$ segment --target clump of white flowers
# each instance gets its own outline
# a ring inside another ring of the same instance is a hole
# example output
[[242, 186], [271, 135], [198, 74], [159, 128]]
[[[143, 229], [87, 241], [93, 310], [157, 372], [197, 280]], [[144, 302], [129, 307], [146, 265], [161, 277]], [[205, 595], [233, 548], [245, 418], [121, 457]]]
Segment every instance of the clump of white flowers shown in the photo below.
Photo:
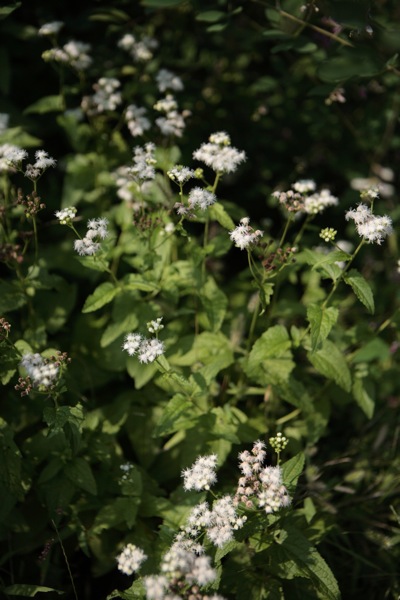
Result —
[[215, 470], [217, 461], [217, 455], [213, 454], [203, 457], [198, 457], [193, 466], [182, 471], [182, 476], [184, 480], [184, 489], [188, 491], [193, 489], [197, 491], [203, 490], [209, 490], [212, 485], [217, 481], [217, 478]]
[[263, 231], [259, 230], [255, 230], [249, 225], [250, 219], [247, 217], [240, 219], [240, 224], [233, 230], [229, 232], [231, 240], [235, 243], [236, 246], [243, 250], [256, 243], [257, 243], [258, 239], [263, 236]]
[[79, 71], [84, 71], [91, 65], [92, 59], [88, 53], [91, 49], [90, 44], [84, 43], [79, 41], [71, 40], [60, 48], [58, 47], [47, 50], [42, 54], [42, 58], [46, 61], [53, 61], [65, 64]]
[[145, 107], [139, 107], [134, 104], [130, 104], [126, 109], [125, 114], [125, 120], [128, 128], [132, 136], [135, 137], [140, 136], [152, 126], [149, 120], [146, 116], [147, 110]]
[[155, 145], [150, 142], [141, 147], [139, 146], [134, 147], [133, 165], [130, 169], [130, 173], [136, 181], [143, 182], [147, 180], [151, 180], [155, 178], [155, 168], [156, 160], [154, 155], [155, 151]]
[[180, 78], [175, 74], [167, 69], [163, 68], [158, 71], [156, 78], [156, 82], [159, 90], [162, 94], [168, 90], [177, 91], [183, 91], [183, 84]]
[[393, 230], [392, 225], [392, 221], [390, 217], [386, 215], [382, 216], [375, 216], [372, 211], [366, 204], [360, 203], [356, 209], [351, 209], [346, 212], [346, 220], [353, 220], [356, 226], [357, 231], [360, 236], [369, 243], [375, 243], [379, 245], [383, 242], [384, 238], [391, 234]]
[[96, 218], [88, 220], [87, 225], [87, 231], [85, 235], [82, 239], [75, 240], [74, 245], [74, 249], [82, 256], [88, 256], [93, 255], [100, 250], [101, 246], [100, 242], [97, 240], [104, 240], [108, 234], [108, 220], [105, 218]]
[[184, 216], [190, 218], [194, 218], [196, 209], [204, 211], [209, 207], [215, 203], [217, 199], [214, 193], [203, 188], [198, 187], [194, 187], [189, 193], [186, 204], [182, 202], [176, 202], [174, 205], [178, 215]]
[[190, 113], [184, 112], [180, 113], [178, 110], [178, 106], [174, 97], [169, 93], [165, 98], [160, 100], [154, 105], [154, 109], [159, 112], [164, 113], [165, 116], [158, 117], [155, 121], [162, 134], [167, 136], [182, 137], [185, 126], [185, 117]]
[[149, 333], [156, 333], [164, 328], [164, 326], [162, 322], [163, 317], [160, 317], [147, 323], [146, 324]]
[[131, 575], [140, 569], [141, 565], [147, 558], [147, 556], [142, 549], [138, 547], [131, 543], [128, 543], [124, 548], [117, 558], [118, 568], [121, 572], [127, 575]]
[[58, 34], [61, 29], [64, 25], [64, 22], [60, 21], [53, 21], [44, 24], [40, 27], [38, 31], [38, 35], [43, 36], [49, 36]]
[[75, 217], [77, 211], [76, 207], [67, 207], [65, 208], [55, 212], [55, 216], [58, 218], [61, 225], [71, 225], [73, 220]]
[[4, 160], [8, 162], [11, 167], [24, 173], [25, 177], [33, 181], [38, 180], [49, 167], [55, 167], [56, 163], [56, 160], [50, 156], [45, 150], [37, 150], [35, 153], [35, 162], [32, 164], [27, 164], [23, 170], [22, 166], [22, 162], [27, 159], [28, 155], [27, 151], [16, 146], [10, 145], [3, 155]]
[[[246, 451], [239, 454], [239, 466], [243, 476], [239, 479], [238, 486], [234, 500], [235, 505], [242, 503], [248, 508], [262, 507], [267, 514], [275, 512], [281, 508], [289, 506], [291, 502], [288, 492], [282, 480], [282, 470], [280, 466], [263, 466], [266, 455], [265, 445], [261, 440], [254, 443], [252, 452]], [[273, 447], [277, 446], [280, 452], [286, 445], [286, 439], [281, 436], [277, 436], [277, 438], [271, 438], [273, 441]]]
[[193, 158], [202, 162], [212, 169], [215, 173], [222, 174], [231, 173], [235, 171], [240, 164], [246, 160], [246, 155], [244, 151], [240, 151], [231, 145], [231, 141], [229, 135], [225, 132], [217, 132], [210, 135], [208, 143], [203, 143], [193, 154]]
[[194, 170], [188, 167], [180, 165], [176, 165], [167, 172], [168, 177], [179, 185], [182, 185], [188, 181], [192, 178], [196, 177]]
[[125, 336], [122, 348], [131, 356], [137, 355], [140, 362], [145, 364], [154, 362], [154, 361], [165, 352], [164, 343], [156, 338], [147, 339], [142, 334], [130, 333]]
[[338, 203], [338, 198], [332, 195], [329, 189], [325, 188], [316, 192], [316, 184], [314, 180], [306, 179], [300, 180], [291, 185], [292, 189], [287, 191], [277, 191], [273, 192], [272, 196], [278, 199], [280, 203], [290, 212], [303, 213], [314, 215], [321, 213], [329, 206], [336, 206]]
[[148, 36], [144, 36], [139, 39], [132, 34], [125, 34], [118, 43], [118, 46], [125, 51], [128, 52], [135, 62], [148, 62], [153, 56], [153, 50], [157, 48], [158, 43], [155, 39]]
[[38, 353], [26, 353], [23, 357], [20, 363], [25, 369], [34, 386], [39, 388], [42, 387], [47, 388], [53, 385], [56, 378], [59, 372], [59, 366], [54, 362], [50, 362], [45, 359]]
[[108, 111], [114, 111], [122, 102], [121, 92], [117, 90], [120, 88], [121, 84], [118, 79], [110, 77], [101, 77], [93, 86], [95, 93], [91, 96], [84, 97], [82, 101], [82, 109], [90, 115], [94, 115]]
[[13, 144], [5, 144], [0, 145], [0, 172], [15, 172], [16, 168], [21, 165], [20, 164], [27, 156], [27, 152], [21, 148]]

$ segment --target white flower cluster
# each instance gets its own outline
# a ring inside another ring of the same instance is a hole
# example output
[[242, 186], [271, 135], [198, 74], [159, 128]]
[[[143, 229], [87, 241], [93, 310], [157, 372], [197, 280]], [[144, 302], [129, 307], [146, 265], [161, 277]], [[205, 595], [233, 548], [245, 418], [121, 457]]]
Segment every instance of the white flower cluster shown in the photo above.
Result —
[[240, 219], [240, 225], [233, 230], [229, 232], [231, 240], [235, 243], [236, 246], [243, 250], [247, 248], [251, 245], [256, 243], [259, 238], [263, 236], [263, 231], [259, 230], [254, 230], [249, 224], [250, 219], [248, 217]]
[[108, 111], [114, 111], [122, 102], [121, 92], [117, 91], [121, 84], [118, 79], [110, 77], [101, 77], [93, 86], [95, 92], [92, 96], [84, 97], [82, 101], [82, 109], [90, 115], [94, 115]]
[[163, 329], [165, 327], [162, 323], [162, 321], [163, 317], [160, 317], [155, 320], [149, 321], [146, 325], [149, 332], [150, 333], [155, 333]]
[[53, 384], [59, 372], [59, 367], [54, 363], [48, 362], [38, 353], [26, 353], [23, 357], [20, 364], [24, 367], [32, 381], [34, 386], [38, 387], [42, 386], [47, 388]]
[[49, 22], [44, 24], [40, 27], [38, 31], [38, 35], [43, 36], [47, 36], [56, 35], [61, 29], [64, 26], [64, 22], [60, 21], [52, 21], [54, 22]]
[[92, 59], [88, 53], [91, 49], [91, 45], [79, 41], [71, 40], [61, 48], [56, 47], [46, 51], [42, 55], [43, 59], [47, 61], [53, 60], [60, 63], [65, 64], [70, 66], [78, 71], [84, 71], [91, 65]]
[[186, 469], [182, 471], [182, 476], [184, 480], [184, 489], [188, 491], [193, 489], [197, 491], [203, 490], [209, 490], [212, 485], [217, 481], [217, 478], [215, 470], [217, 462], [217, 455], [212, 454], [204, 457], [198, 457], [192, 467]]
[[21, 162], [27, 157], [27, 152], [19, 147], [15, 145], [7, 143], [0, 145], [0, 172], [14, 172], [17, 165], [19, 167]]
[[101, 249], [101, 245], [98, 239], [103, 240], [108, 236], [108, 220], [105, 218], [98, 218], [94, 219], [90, 219], [87, 223], [88, 228], [86, 234], [83, 239], [74, 240], [74, 248], [80, 256], [85, 256], [93, 255]]
[[224, 132], [217, 132], [210, 135], [208, 143], [203, 143], [193, 154], [193, 158], [204, 163], [215, 172], [220, 174], [231, 173], [235, 171], [239, 165], [247, 159], [244, 151], [240, 151], [230, 145], [231, 141], [229, 135]]
[[[290, 212], [303, 212], [314, 215], [321, 213], [329, 206], [334, 206], [338, 204], [338, 198], [332, 195], [330, 190], [326, 189], [316, 192], [316, 184], [314, 180], [305, 179], [307, 180], [300, 180], [291, 185], [292, 189], [285, 192], [281, 191], [277, 191], [273, 192], [272, 196], [278, 199], [281, 204]], [[311, 192], [315, 192], [310, 195], [307, 195]]]
[[156, 82], [159, 90], [162, 94], [168, 90], [177, 91], [182, 91], [184, 86], [181, 80], [177, 75], [172, 72], [164, 68], [160, 69], [156, 76]]
[[125, 112], [125, 120], [128, 128], [132, 136], [135, 137], [140, 136], [152, 126], [148, 118], [145, 116], [147, 112], [146, 108], [142, 107], [138, 107], [134, 104], [130, 104], [127, 108]]
[[186, 183], [190, 179], [195, 177], [195, 171], [185, 166], [180, 165], [176, 165], [167, 172], [168, 177], [173, 181], [177, 182], [178, 184], [182, 184]]
[[153, 50], [158, 47], [158, 42], [154, 39], [148, 36], [144, 36], [138, 40], [133, 34], [125, 34], [118, 43], [118, 46], [129, 53], [135, 62], [145, 62], [150, 60], [153, 56]]
[[379, 245], [383, 242], [384, 238], [391, 234], [393, 230], [392, 225], [392, 221], [390, 217], [386, 215], [382, 216], [375, 216], [367, 205], [360, 203], [356, 209], [351, 209], [346, 212], [346, 220], [354, 220], [358, 234], [369, 243], [376, 243]]
[[273, 467], [262, 467], [266, 456], [265, 445], [262, 441], [256, 441], [253, 446], [252, 452], [245, 451], [239, 454], [239, 465], [243, 476], [239, 479], [238, 486], [234, 500], [235, 506], [243, 502], [247, 508], [262, 507], [267, 514], [275, 512], [280, 508], [289, 506], [291, 501], [286, 488], [283, 483], [282, 478], [282, 470], [279, 466]]
[[228, 494], [213, 502], [211, 511], [207, 502], [203, 502], [194, 507], [188, 518], [187, 523], [183, 526], [181, 535], [190, 538], [197, 539], [200, 534], [204, 530], [209, 540], [217, 547], [223, 547], [225, 544], [233, 539], [234, 532], [242, 527], [248, 518], [245, 515], [239, 516], [234, 505], [234, 498]]
[[55, 216], [58, 218], [61, 225], [70, 225], [75, 216], [77, 211], [76, 207], [67, 207], [65, 208], [55, 212]]
[[[37, 150], [35, 153], [35, 164], [26, 164], [24, 175], [31, 180], [38, 180], [48, 168], [56, 166], [56, 160], [48, 155], [47, 151], [41, 150]], [[10, 145], [7, 152], [4, 155], [4, 159], [13, 167], [22, 170], [21, 162], [26, 159], [28, 155], [27, 151], [15, 146]]]
[[141, 147], [137, 145], [134, 149], [134, 154], [133, 159], [134, 165], [130, 168], [130, 172], [134, 179], [140, 181], [151, 180], [155, 178], [155, 170], [154, 166], [156, 162], [154, 155], [155, 149], [155, 145], [150, 142]]
[[216, 197], [214, 193], [202, 188], [198, 187], [194, 187], [189, 193], [187, 203], [187, 205], [181, 202], [177, 202], [173, 205], [179, 215], [188, 217], [189, 218], [193, 218], [196, 216], [194, 212], [196, 209], [203, 210], [203, 211], [216, 202]]
[[211, 565], [211, 561], [210, 557], [202, 554], [204, 550], [202, 546], [200, 555], [186, 544], [176, 540], [163, 558], [161, 563], [160, 570], [162, 574], [148, 576], [143, 579], [147, 600], [180, 600], [181, 596], [176, 593], [176, 589], [185, 589], [185, 597], [200, 600], [225, 600], [221, 596], [216, 594], [210, 595], [209, 594], [203, 595], [198, 586], [207, 586], [216, 580], [217, 576], [216, 570]]
[[155, 338], [148, 339], [140, 334], [131, 333], [126, 335], [122, 346], [123, 350], [128, 352], [129, 356], [133, 356], [137, 354], [140, 362], [147, 364], [155, 361], [157, 357], [162, 355], [164, 352], [164, 343], [161, 341]]
[[147, 555], [143, 551], [143, 550], [133, 544], [129, 543], [122, 551], [117, 557], [118, 569], [123, 573], [127, 575], [131, 575], [135, 572], [139, 570], [142, 563], [147, 559]]
[[317, 192], [305, 198], [304, 203], [304, 209], [306, 213], [311, 214], [318, 214], [323, 212], [326, 207], [331, 206], [336, 206], [338, 203], [338, 198], [332, 195], [328, 189], [323, 189], [319, 192]]
[[178, 112], [178, 106], [176, 101], [172, 95], [168, 94], [165, 98], [160, 100], [154, 105], [154, 109], [165, 114], [166, 116], [158, 117], [155, 121], [160, 130], [163, 135], [169, 136], [182, 137], [183, 131], [185, 127], [185, 123], [184, 118], [187, 114]]

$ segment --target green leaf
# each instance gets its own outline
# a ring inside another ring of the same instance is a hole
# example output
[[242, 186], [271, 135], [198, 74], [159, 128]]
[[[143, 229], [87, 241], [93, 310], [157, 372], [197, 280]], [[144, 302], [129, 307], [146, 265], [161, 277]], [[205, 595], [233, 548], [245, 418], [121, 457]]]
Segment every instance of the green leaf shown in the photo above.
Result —
[[124, 600], [142, 600], [145, 596], [145, 592], [143, 584], [141, 580], [139, 579], [132, 584], [131, 587], [124, 591], [114, 591], [109, 595], [107, 596], [106, 600], [113, 600], [114, 598], [118, 598]]
[[43, 586], [24, 584], [14, 584], [4, 589], [5, 593], [13, 596], [34, 597], [38, 593], [42, 593], [51, 592], [62, 596], [65, 592], [57, 590], [56, 589]]
[[366, 48], [365, 46], [358, 48], [346, 48], [341, 50], [335, 55], [322, 63], [318, 70], [318, 75], [322, 81], [337, 83], [353, 78], [372, 77], [381, 73], [384, 69], [384, 61], [379, 55], [374, 48]]
[[203, 22], [214, 23], [220, 20], [225, 17], [225, 13], [221, 12], [223, 11], [209, 10], [211, 11], [205, 11], [200, 13], [196, 16], [196, 20], [199, 21]]
[[374, 299], [372, 291], [370, 286], [361, 274], [355, 269], [351, 269], [344, 277], [344, 281], [351, 286], [355, 294], [360, 301], [367, 309], [373, 315], [375, 308], [374, 303]]
[[199, 296], [206, 313], [209, 324], [209, 329], [214, 332], [219, 331], [223, 322], [225, 315], [228, 302], [227, 298], [223, 292], [218, 287], [213, 278], [209, 277], [204, 285], [200, 290]]
[[353, 385], [352, 390], [352, 394], [358, 405], [367, 417], [371, 419], [374, 413], [375, 406], [375, 402], [373, 398], [369, 395], [363, 384], [362, 379], [356, 378]]
[[93, 495], [97, 495], [97, 486], [91, 469], [88, 463], [83, 458], [75, 458], [73, 461], [67, 464], [64, 470], [65, 475], [72, 483]]
[[119, 292], [120, 288], [115, 287], [115, 285], [110, 282], [104, 282], [95, 289], [94, 293], [88, 296], [82, 309], [82, 313], [87, 313], [95, 311], [109, 303], [110, 303]]
[[50, 112], [60, 112], [64, 110], [63, 102], [61, 96], [55, 95], [50, 96], [45, 96], [29, 106], [24, 110], [24, 114], [44, 114]]
[[179, 430], [191, 429], [199, 417], [194, 414], [194, 405], [181, 394], [177, 394], [173, 396], [164, 409], [160, 420], [154, 431], [154, 437], [159, 437], [167, 435]]
[[7, 282], [0, 282], [0, 315], [17, 309], [26, 304], [27, 298], [23, 292], [19, 288], [19, 286], [11, 284]]
[[247, 375], [261, 385], [275, 384], [287, 381], [291, 372], [295, 367], [290, 349], [291, 343], [288, 333], [285, 327], [281, 325], [277, 325], [267, 330], [255, 343], [250, 353], [248, 361], [244, 368]]
[[235, 224], [220, 202], [217, 202], [209, 207], [209, 214], [211, 219], [215, 220], [223, 227], [228, 230], [232, 230], [235, 228]]
[[308, 357], [311, 363], [317, 371], [329, 379], [331, 379], [346, 391], [349, 392], [351, 388], [351, 375], [345, 359], [342, 353], [335, 344], [328, 340], [324, 340], [322, 347], [313, 353], [308, 353]]
[[282, 577], [285, 578], [286, 565], [294, 562], [297, 568], [297, 573], [293, 572], [292, 576], [297, 576], [298, 574], [311, 580], [324, 600], [340, 600], [340, 593], [337, 582], [331, 570], [316, 549], [298, 529], [292, 526], [285, 525], [278, 533], [275, 537], [276, 542], [270, 550], [271, 559], [278, 570], [281, 566], [282, 573]]
[[128, 274], [123, 278], [124, 290], [138, 290], [146, 292], [154, 292], [157, 288], [156, 284], [150, 281], [145, 280], [140, 275], [132, 274]]
[[305, 454], [301, 452], [282, 464], [283, 480], [286, 486], [290, 486], [294, 489], [297, 484], [298, 479], [301, 474], [303, 470], [305, 461]]
[[141, 0], [143, 6], [147, 7], [160, 8], [166, 8], [173, 7], [177, 6], [183, 2], [185, 0]]
[[4, 19], [7, 17], [14, 11], [21, 6], [21, 2], [14, 2], [14, 3], [6, 5], [2, 7], [0, 7], [0, 20]]
[[309, 321], [311, 329], [311, 337], [312, 351], [314, 352], [328, 336], [334, 324], [336, 323], [339, 313], [338, 308], [330, 307], [324, 309], [318, 305], [310, 305], [307, 310], [307, 317]]

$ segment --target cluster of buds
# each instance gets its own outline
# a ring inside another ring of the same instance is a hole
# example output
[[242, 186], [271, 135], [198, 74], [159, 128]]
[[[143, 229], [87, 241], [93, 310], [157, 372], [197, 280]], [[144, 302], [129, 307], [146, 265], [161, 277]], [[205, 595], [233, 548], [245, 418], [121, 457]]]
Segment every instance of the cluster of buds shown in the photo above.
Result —
[[269, 438], [269, 443], [274, 450], [279, 455], [281, 451], [285, 449], [288, 443], [288, 440], [282, 433], [278, 432], [276, 436], [277, 437], [273, 437]]
[[42, 210], [46, 208], [45, 204], [41, 202], [41, 198], [39, 197], [35, 191], [25, 197], [22, 192], [22, 190], [18, 190], [17, 204], [24, 206], [24, 211], [27, 218], [32, 217]]
[[17, 244], [5, 243], [0, 246], [0, 262], [6, 263], [15, 262], [19, 264], [23, 262], [23, 255], [19, 253], [21, 246]]
[[334, 241], [338, 231], [333, 228], [329, 227], [327, 228], [322, 229], [319, 235], [324, 241], [328, 243], [329, 242]]
[[291, 190], [289, 190], [285, 192], [277, 191], [273, 192], [272, 196], [278, 199], [279, 203], [289, 212], [303, 212], [305, 207], [304, 198], [301, 193]]
[[274, 252], [270, 254], [262, 261], [262, 265], [267, 272], [273, 271], [282, 266], [286, 264], [291, 260], [291, 262], [295, 262], [295, 259], [291, 256], [297, 251], [297, 247], [289, 247], [285, 249], [279, 248]]
[[8, 337], [8, 335], [11, 329], [11, 326], [9, 322], [3, 317], [1, 317], [0, 320], [0, 340], [2, 336], [3, 337]]

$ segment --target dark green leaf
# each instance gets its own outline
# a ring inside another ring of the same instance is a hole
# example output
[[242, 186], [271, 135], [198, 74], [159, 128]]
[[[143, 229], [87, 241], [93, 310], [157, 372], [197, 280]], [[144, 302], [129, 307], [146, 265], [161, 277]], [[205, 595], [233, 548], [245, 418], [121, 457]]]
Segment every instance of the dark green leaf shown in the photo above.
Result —
[[373, 293], [369, 284], [359, 272], [355, 269], [351, 269], [344, 277], [344, 281], [351, 286], [355, 294], [360, 301], [367, 309], [372, 315], [375, 309]]

